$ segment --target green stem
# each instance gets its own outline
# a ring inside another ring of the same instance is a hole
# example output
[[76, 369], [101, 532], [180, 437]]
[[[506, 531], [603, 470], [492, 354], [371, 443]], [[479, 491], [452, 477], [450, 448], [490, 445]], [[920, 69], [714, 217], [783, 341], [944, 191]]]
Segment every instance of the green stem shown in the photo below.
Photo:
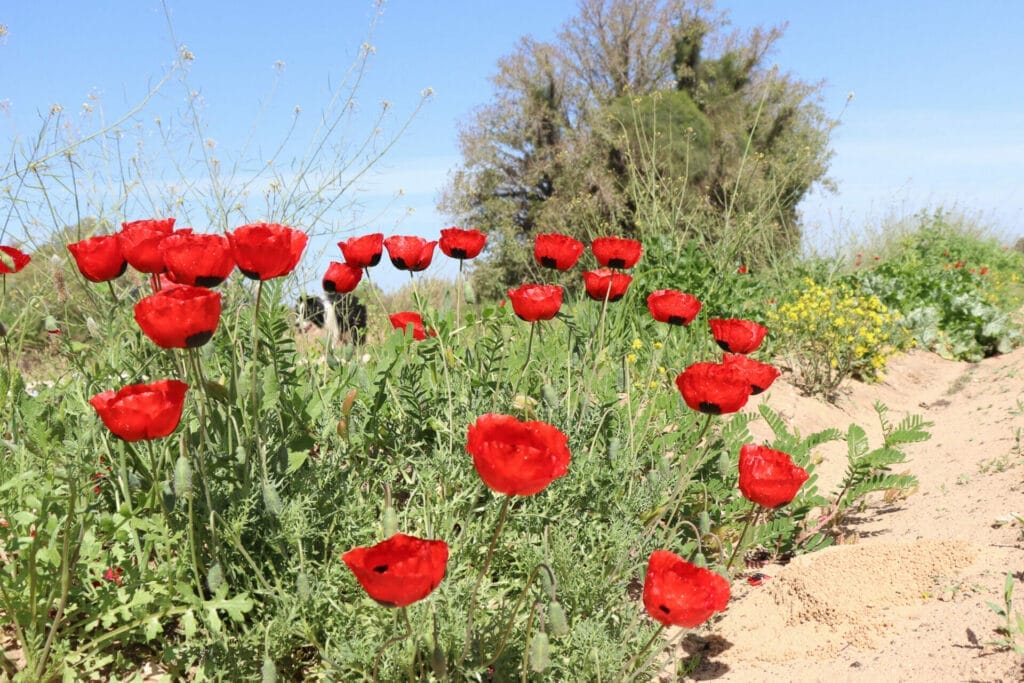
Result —
[[473, 618], [480, 586], [489, 569], [495, 550], [497, 541], [506, 521], [511, 497], [506, 495], [503, 501], [498, 521], [488, 547], [485, 562], [477, 578], [471, 595], [467, 617], [467, 623], [464, 647], [459, 659], [459, 669], [468, 654], [472, 638]]
[[754, 517], [758, 507], [757, 503], [752, 503], [745, 518], [744, 524], [742, 528], [740, 536], [736, 544], [726, 565], [726, 571], [728, 572], [731, 568], [733, 562], [740, 548], [743, 545], [743, 541], [749, 526]]
[[628, 673], [632, 671], [634, 665], [652, 646], [665, 630], [666, 626], [662, 624], [646, 643], [627, 663], [613, 679], [617, 681], [622, 681]]
[[506, 646], [514, 624], [514, 619], [527, 595], [529, 590], [538, 574], [542, 568], [546, 571], [554, 585], [554, 578], [552, 570], [545, 563], [541, 563], [534, 568], [515, 603], [502, 634], [497, 651], [495, 653], [489, 661], [482, 665], [484, 669], [496, 663], [503, 652]]
[[407, 628], [406, 632], [393, 637], [384, 643], [377, 652], [375, 657], [372, 678], [373, 683], [378, 683], [378, 675], [381, 657], [386, 650], [391, 646], [407, 639], [412, 635], [412, 629], [406, 613], [406, 607], [402, 607], [398, 609], [404, 617]]
[[528, 344], [526, 353], [526, 357], [522, 371], [517, 377], [511, 393], [511, 400], [514, 401], [518, 393], [518, 389], [524, 376], [525, 376], [531, 360], [533, 343], [537, 321], [530, 323], [530, 333], [528, 339]]

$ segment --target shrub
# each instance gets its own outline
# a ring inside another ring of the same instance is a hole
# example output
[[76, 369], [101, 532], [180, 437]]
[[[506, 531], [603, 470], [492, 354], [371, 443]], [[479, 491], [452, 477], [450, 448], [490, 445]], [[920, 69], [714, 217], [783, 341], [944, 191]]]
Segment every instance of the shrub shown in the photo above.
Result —
[[908, 341], [900, 325], [901, 315], [887, 308], [878, 297], [864, 291], [854, 282], [840, 282], [833, 284], [819, 284], [812, 279], [805, 278], [800, 289], [792, 290], [789, 297], [767, 312], [768, 319], [779, 355], [789, 362], [794, 372], [792, 381], [806, 393], [834, 399], [841, 384], [851, 377], [873, 382], [881, 377], [889, 357], [907, 345]]

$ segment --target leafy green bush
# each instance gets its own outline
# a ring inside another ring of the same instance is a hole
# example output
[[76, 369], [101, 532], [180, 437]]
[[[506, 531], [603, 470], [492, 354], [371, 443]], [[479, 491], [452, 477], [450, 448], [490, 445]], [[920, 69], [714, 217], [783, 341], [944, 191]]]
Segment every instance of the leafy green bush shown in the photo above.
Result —
[[790, 364], [794, 371], [792, 382], [807, 393], [833, 399], [842, 383], [852, 376], [867, 381], [878, 380], [882, 375], [888, 358], [908, 345], [909, 341], [902, 328], [900, 315], [890, 311], [876, 296], [863, 292], [856, 283], [820, 284], [807, 277], [799, 289], [794, 290], [775, 308], [767, 310], [767, 317], [780, 357]]
[[886, 306], [903, 314], [908, 329], [919, 345], [950, 359], [975, 361], [999, 353], [1006, 353], [1024, 340], [1014, 316], [1023, 302], [1021, 281], [1024, 259], [975, 227], [940, 211], [917, 216], [911, 227], [888, 244], [877, 260], [858, 258], [853, 278], [866, 291], [878, 297]]

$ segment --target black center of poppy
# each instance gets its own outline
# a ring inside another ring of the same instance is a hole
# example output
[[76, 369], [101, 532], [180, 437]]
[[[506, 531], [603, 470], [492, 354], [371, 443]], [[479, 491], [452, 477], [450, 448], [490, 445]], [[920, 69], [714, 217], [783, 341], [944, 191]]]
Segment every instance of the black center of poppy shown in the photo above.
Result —
[[330, 280], [325, 279], [322, 283], [323, 288], [325, 292], [332, 293], [337, 292], [337, 287], [335, 282]]
[[399, 257], [391, 257], [391, 261], [396, 268], [403, 270], [408, 270], [409, 268], [403, 259]]
[[670, 316], [667, 323], [675, 325], [683, 326], [687, 324], [686, 318], [682, 316]]
[[616, 302], [622, 299], [624, 295], [618, 295], [616, 296], [609, 296], [608, 301], [609, 302]]
[[377, 252], [370, 258], [369, 265], [366, 267], [371, 267], [375, 266], [380, 262], [381, 258], [381, 252]]
[[460, 259], [467, 259], [467, 253], [465, 249], [457, 248], [451, 248], [451, 254], [453, 258]]
[[659, 605], [659, 610], [660, 610], [666, 614], [670, 614], [671, 610], [666, 606], [662, 604], [663, 605]]
[[388, 565], [384, 564], [385, 565], [380, 565], [373, 567], [372, 571], [382, 574], [385, 573], [388, 569]]
[[542, 266], [549, 268], [557, 268], [557, 261], [555, 258], [548, 256], [544, 256], [540, 259]]
[[699, 404], [699, 411], [706, 414], [717, 415], [723, 414], [721, 408], [716, 404], [709, 402], [701, 401]]
[[215, 331], [211, 330], [209, 331], [202, 331], [186, 337], [185, 342], [186, 348], [196, 348], [205, 344], [212, 338]]
[[764, 388], [756, 385], [751, 385], [751, 394], [753, 395], [757, 395], [761, 393], [765, 390]]
[[258, 272], [239, 268], [243, 275], [251, 279], [260, 280], [260, 276]]
[[123, 261], [117, 274], [115, 277], [119, 277], [125, 273], [127, 268], [127, 261]]
[[730, 346], [729, 346], [728, 342], [721, 340], [716, 339], [716, 342], [720, 348], [727, 352], [731, 352]]
[[625, 268], [625, 260], [620, 258], [613, 258], [608, 260], [608, 266], [612, 268]]
[[224, 280], [224, 278], [216, 276], [197, 276], [195, 280], [196, 286], [211, 288], [221, 284]]

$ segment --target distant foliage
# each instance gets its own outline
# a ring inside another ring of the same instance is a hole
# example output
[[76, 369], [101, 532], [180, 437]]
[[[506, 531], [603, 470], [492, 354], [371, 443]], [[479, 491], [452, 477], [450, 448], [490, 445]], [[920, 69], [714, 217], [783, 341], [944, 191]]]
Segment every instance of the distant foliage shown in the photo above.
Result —
[[463, 224], [480, 226], [493, 234], [485, 262], [476, 269], [478, 290], [491, 294], [521, 283], [530, 272], [529, 251], [523, 247], [538, 232], [558, 231], [582, 239], [608, 233], [674, 233], [718, 243], [755, 230], [760, 239], [740, 241], [747, 255], [794, 247], [799, 239], [795, 207], [813, 184], [823, 179], [829, 157], [828, 134], [833, 124], [818, 103], [819, 88], [780, 74], [767, 63], [767, 55], [783, 33], [777, 29], [728, 34], [726, 18], [709, 4], [682, 0], [585, 0], [550, 44], [527, 37], [497, 65], [494, 100], [478, 109], [460, 132], [463, 161], [442, 197], [441, 208]]

